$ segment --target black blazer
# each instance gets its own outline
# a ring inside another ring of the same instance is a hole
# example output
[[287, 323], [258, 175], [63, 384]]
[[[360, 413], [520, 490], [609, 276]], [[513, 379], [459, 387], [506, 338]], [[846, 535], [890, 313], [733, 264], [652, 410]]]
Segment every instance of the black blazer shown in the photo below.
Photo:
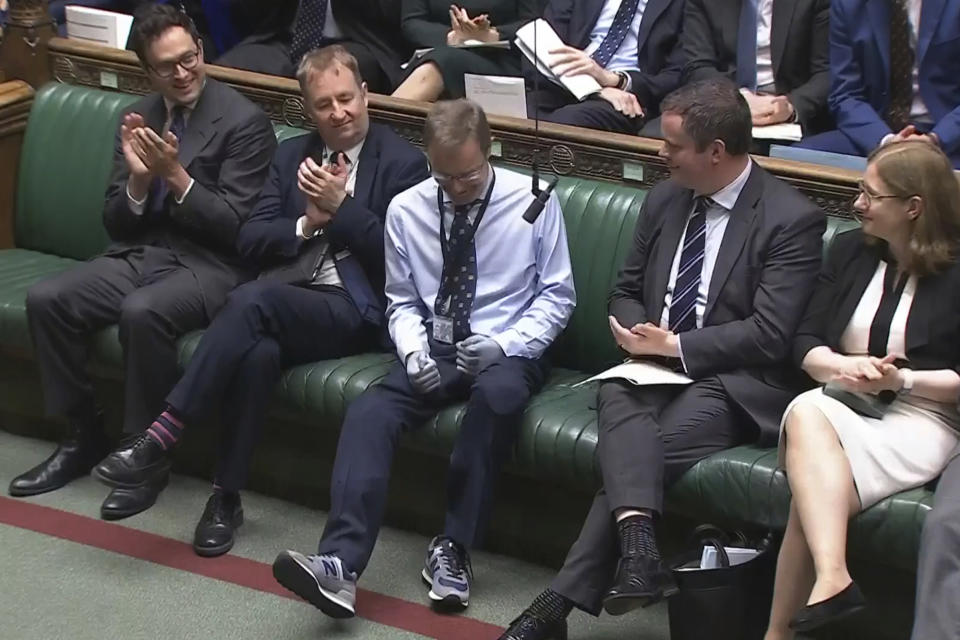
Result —
[[[389, 203], [395, 195], [428, 177], [425, 155], [386, 126], [372, 123], [360, 152], [354, 195], [345, 199], [324, 232], [329, 242], [345, 285], [363, 317], [372, 324], [381, 325], [385, 308], [384, 285], [385, 276], [383, 223]], [[242, 227], [237, 239], [237, 246], [243, 258], [265, 270], [282, 271], [296, 270], [297, 259], [307, 243], [296, 234], [296, 220], [304, 214], [306, 201], [297, 184], [297, 169], [304, 159], [323, 150], [323, 142], [317, 132], [284, 141], [278, 148], [261, 196], [250, 218]], [[343, 269], [353, 268], [357, 263], [367, 286], [351, 288]], [[351, 253], [349, 264], [335, 256], [346, 247]], [[298, 273], [289, 276], [279, 275], [281, 279], [296, 280]]]
[[[222, 305], [229, 290], [250, 276], [250, 271], [241, 265], [234, 246], [238, 229], [251, 212], [267, 174], [276, 143], [273, 127], [265, 113], [250, 101], [228, 86], [208, 77], [200, 98], [190, 116], [179, 149], [179, 161], [196, 181], [181, 205], [169, 193], [163, 214], [151, 215], [152, 202], [148, 197], [142, 216], [130, 211], [126, 188], [129, 174], [120, 144], [118, 130], [112, 175], [107, 189], [103, 220], [112, 242], [106, 252], [107, 256], [121, 254], [141, 245], [169, 246], [177, 255], [182, 264], [192, 271], [201, 287], [208, 318]], [[126, 112], [140, 112], [148, 126], [160, 132], [166, 119], [166, 109], [161, 95], [153, 93], [133, 104]]]
[[[401, 29], [408, 42], [418, 47], [438, 47], [447, 45], [446, 36], [450, 29], [449, 9], [451, 4], [448, 0], [401, 0], [402, 14]], [[511, 41], [515, 38], [517, 29], [539, 16], [539, 0], [463, 0], [455, 4], [465, 10], [472, 17], [482, 14], [488, 14], [491, 25], [498, 30], [501, 40]]]
[[[679, 86], [683, 64], [683, 53], [679, 37], [682, 24], [683, 0], [649, 0], [643, 13], [638, 36], [638, 67], [642, 72], [631, 72], [632, 91], [651, 119], [658, 112], [661, 100], [670, 92]], [[590, 44], [590, 35], [598, 19], [604, 4], [604, 0], [550, 0], [544, 12], [544, 19], [550, 24], [565, 43], [582, 50]]]
[[[731, 400], [760, 427], [761, 434], [776, 439], [782, 413], [796, 393], [789, 375], [788, 357], [797, 325], [812, 292], [821, 263], [822, 237], [827, 223], [821, 210], [801, 194], [755, 164], [730, 216], [713, 270], [702, 328], [681, 334], [681, 344], [688, 375], [695, 379], [717, 376]], [[673, 260], [693, 205], [693, 192], [669, 180], [655, 186], [643, 202], [632, 246], [610, 297], [609, 310], [623, 327], [649, 322], [659, 325]]]
[[404, 38], [400, 28], [401, 14], [400, 0], [330, 0], [337, 24], [346, 40], [364, 45], [373, 55], [392, 86], [397, 86], [405, 71], [399, 66], [408, 60], [413, 52], [413, 46]]
[[[877, 268], [883, 254], [881, 247], [867, 245], [862, 230], [854, 229], [837, 236], [832, 244], [814, 293], [804, 315], [793, 346], [793, 358], [798, 367], [811, 349], [824, 345], [840, 353], [840, 339]], [[960, 262], [954, 261], [950, 268], [940, 273], [919, 279], [906, 327], [906, 355], [911, 368], [921, 370], [956, 369], [960, 361]]]
[[[787, 95], [796, 110], [805, 135], [832, 128], [827, 103], [830, 85], [829, 64], [829, 0], [773, 0], [771, 32], [771, 55], [777, 92]], [[736, 80], [737, 42], [741, 0], [686, 0], [681, 40], [686, 58], [683, 77], [685, 83], [720, 75]]]

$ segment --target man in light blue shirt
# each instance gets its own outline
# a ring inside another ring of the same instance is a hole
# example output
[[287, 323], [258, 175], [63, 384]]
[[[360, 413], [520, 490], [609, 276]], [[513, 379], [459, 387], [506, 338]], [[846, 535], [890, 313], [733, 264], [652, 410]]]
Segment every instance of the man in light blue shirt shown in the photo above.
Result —
[[333, 617], [353, 617], [357, 578], [370, 559], [385, 508], [390, 468], [399, 435], [422, 425], [444, 407], [466, 399], [467, 405], [452, 454], [447, 479], [448, 506], [444, 532], [431, 540], [422, 577], [430, 585], [429, 597], [435, 604], [461, 610], [468, 605], [471, 574], [468, 550], [480, 541], [487, 520], [495, 477], [514, 443], [521, 415], [530, 397], [542, 386], [549, 368], [543, 353], [567, 324], [575, 305], [574, 287], [561, 209], [555, 196], [550, 197], [542, 214], [531, 225], [522, 218], [532, 199], [528, 177], [489, 165], [490, 131], [483, 111], [472, 102], [462, 100], [436, 103], [425, 123], [424, 143], [434, 176], [397, 195], [389, 206], [385, 231], [387, 318], [399, 360], [385, 379], [350, 406], [342, 430], [332, 477], [331, 508], [317, 556], [285, 551], [274, 562], [274, 574], [279, 582]]

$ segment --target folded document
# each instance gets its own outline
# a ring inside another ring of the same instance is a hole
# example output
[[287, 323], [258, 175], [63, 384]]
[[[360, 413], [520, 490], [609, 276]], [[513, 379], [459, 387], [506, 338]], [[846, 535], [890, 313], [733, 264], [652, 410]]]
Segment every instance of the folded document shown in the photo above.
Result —
[[659, 364], [647, 361], [631, 359], [624, 363], [616, 366], [592, 377], [578, 384], [577, 386], [591, 382], [610, 379], [623, 379], [640, 386], [665, 384], [684, 385], [694, 382], [689, 377]]
[[582, 100], [588, 96], [601, 91], [601, 86], [592, 76], [585, 74], [579, 74], [571, 76], [559, 76], [552, 71], [552, 56], [549, 51], [566, 46], [551, 26], [544, 19], [538, 19], [523, 26], [517, 31], [515, 43], [520, 50], [536, 67], [540, 73], [550, 80], [568, 89], [578, 100]]

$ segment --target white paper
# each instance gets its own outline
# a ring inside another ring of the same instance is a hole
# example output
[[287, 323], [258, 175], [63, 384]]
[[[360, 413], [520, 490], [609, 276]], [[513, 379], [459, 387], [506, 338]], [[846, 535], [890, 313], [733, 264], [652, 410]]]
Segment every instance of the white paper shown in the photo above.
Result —
[[[549, 51], [565, 46], [552, 27], [544, 19], [538, 19], [521, 27], [517, 32], [515, 42], [520, 50], [536, 67], [546, 78], [567, 88], [578, 100], [582, 100], [588, 96], [600, 92], [601, 86], [594, 78], [586, 74], [559, 77], [551, 69], [554, 65]], [[535, 31], [536, 29], [536, 52], [534, 49]]]
[[480, 105], [488, 115], [499, 115], [520, 118], [527, 118], [526, 93], [523, 78], [500, 76], [491, 76], [471, 74], [464, 74], [466, 97], [470, 100]]
[[802, 140], [802, 130], [800, 125], [796, 123], [782, 123], [780, 124], [753, 127], [753, 138], [757, 139], [772, 140], [783, 140], [796, 142]]
[[75, 5], [65, 6], [68, 38], [84, 40], [119, 49], [125, 49], [133, 20], [131, 15]]
[[[460, 44], [454, 45], [447, 45], [453, 48], [464, 49], [509, 49], [511, 45], [509, 41], [504, 40], [492, 42], [485, 42], [477, 40], [468, 40]], [[434, 51], [433, 47], [416, 49], [410, 59], [401, 65], [401, 69], [405, 69], [427, 53]]]
[[692, 384], [693, 380], [681, 373], [675, 372], [659, 364], [640, 360], [630, 360], [594, 376], [578, 384], [577, 386], [594, 381], [610, 379], [623, 379], [639, 386], [667, 384], [678, 385]]
[[[756, 557], [759, 553], [757, 549], [729, 547], [724, 547], [730, 562], [730, 566], [738, 565], [746, 562]], [[716, 548], [710, 545], [705, 545], [702, 552], [700, 566], [701, 569], [713, 569], [720, 568], [719, 558]]]

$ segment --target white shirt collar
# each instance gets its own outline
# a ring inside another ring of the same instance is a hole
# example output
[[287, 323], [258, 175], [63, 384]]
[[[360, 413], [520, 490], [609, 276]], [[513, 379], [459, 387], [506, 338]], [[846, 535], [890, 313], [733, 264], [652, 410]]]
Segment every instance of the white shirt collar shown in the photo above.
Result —
[[726, 186], [710, 195], [710, 198], [716, 203], [728, 211], [732, 210], [736, 203], [750, 175], [753, 164], [752, 159], [748, 158], [748, 162], [742, 172], [731, 182]]

